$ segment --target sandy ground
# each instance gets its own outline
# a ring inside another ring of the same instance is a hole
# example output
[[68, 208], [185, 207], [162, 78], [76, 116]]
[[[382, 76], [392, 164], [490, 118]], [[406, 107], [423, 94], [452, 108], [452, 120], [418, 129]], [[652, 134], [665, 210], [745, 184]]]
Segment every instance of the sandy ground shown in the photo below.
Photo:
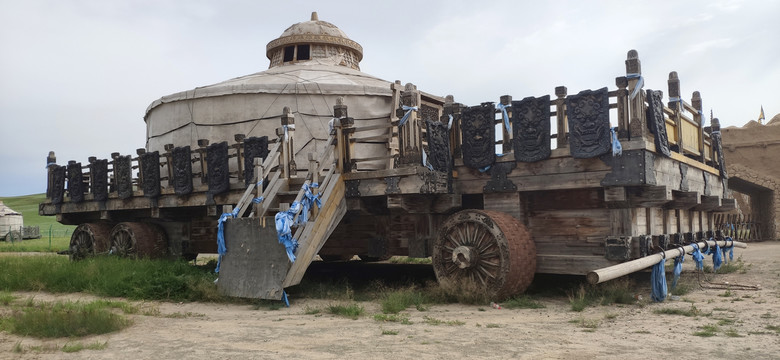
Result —
[[[378, 303], [362, 302], [367, 314], [355, 320], [327, 314], [305, 315], [305, 309], [326, 306], [337, 302], [325, 300], [298, 300], [289, 308], [273, 310], [245, 305], [198, 303], [148, 303], [140, 305], [156, 307], [161, 311], [159, 316], [131, 315], [135, 325], [117, 333], [80, 339], [39, 340], [0, 333], [0, 359], [297, 359], [452, 359], [469, 358], [492, 359], [526, 358], [530, 359], [725, 358], [780, 359], [780, 333], [766, 327], [780, 327], [780, 243], [758, 243], [734, 252], [749, 266], [746, 272], [718, 275], [711, 278], [712, 282], [728, 282], [732, 284], [761, 284], [761, 290], [697, 289], [677, 300], [658, 304], [647, 302], [648, 293], [639, 305], [617, 305], [589, 307], [583, 312], [573, 312], [565, 298], [542, 298], [543, 309], [495, 309], [487, 306], [433, 305], [426, 311], [406, 310], [412, 325], [375, 321], [372, 315], [380, 312]], [[35, 346], [60, 347], [69, 341], [82, 343], [107, 342], [106, 349], [66, 353], [55, 350], [44, 351], [28, 350]], [[654, 310], [669, 308], [690, 309], [693, 305], [706, 316], [657, 315]], [[43, 293], [18, 293], [24, 297], [33, 296], [38, 300], [77, 299], [90, 300], [90, 296], [78, 294], [59, 296]], [[719, 325], [714, 337], [693, 336], [700, 325]], [[459, 325], [433, 325], [425, 321], [425, 317], [463, 324]], [[20, 355], [12, 350], [19, 341], [26, 351]], [[191, 315], [181, 318], [164, 317], [175, 313]], [[686, 271], [692, 271], [692, 261], [687, 260]]]

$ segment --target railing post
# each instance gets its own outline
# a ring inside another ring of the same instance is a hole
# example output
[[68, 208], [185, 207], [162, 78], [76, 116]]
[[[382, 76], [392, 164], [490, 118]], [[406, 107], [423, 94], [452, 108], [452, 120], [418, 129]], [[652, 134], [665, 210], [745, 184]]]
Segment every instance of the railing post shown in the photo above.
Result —
[[697, 125], [698, 131], [697, 135], [698, 139], [699, 161], [703, 163], [705, 162], [705, 157], [704, 134], [704, 120], [702, 108], [702, 100], [699, 91], [694, 91], [692, 95], [691, 104], [694, 109], [696, 109], [696, 113], [694, 113], [693, 118]]
[[239, 182], [244, 182], [244, 170], [243, 172], [244, 163], [242, 153], [243, 146], [243, 142], [245, 138], [245, 134], [234, 134], [234, 138], [236, 142], [233, 146], [235, 147], [236, 151], [237, 167], [238, 171], [238, 175], [237, 175]]
[[206, 161], [206, 149], [209, 144], [209, 139], [199, 139], [197, 142], [199, 149], [195, 150], [198, 151], [201, 168], [201, 183], [207, 183], [207, 175], [208, 167]]
[[146, 152], [145, 148], [138, 148], [136, 151], [137, 155], [138, 171], [138, 181], [137, 185], [139, 189], [141, 189], [143, 185], [144, 179], [144, 174], [142, 160], [141, 155], [145, 154]]
[[348, 106], [343, 104], [343, 98], [339, 97], [335, 106], [334, 104], [334, 116], [336, 119], [334, 126], [336, 133], [335, 137], [337, 144], [337, 166], [341, 173], [347, 173], [352, 171], [356, 165], [352, 161], [353, 148], [350, 139], [355, 120], [348, 116]]
[[166, 160], [167, 176], [168, 182], [168, 186], [170, 187], [174, 186], [173, 179], [173, 163], [172, 152], [174, 148], [174, 144], [165, 144], [164, 147], [165, 152], [164, 156]]
[[567, 129], [566, 115], [565, 108], [565, 99], [567, 95], [567, 88], [564, 86], [559, 86], [555, 88], [555, 93], [557, 98], [554, 103], [556, 107], [557, 129], [557, 148], [568, 148]]
[[94, 194], [94, 173], [93, 168], [94, 170], [94, 164], [97, 160], [97, 156], [89, 156], [88, 159], [89, 164], [86, 168], [90, 170], [87, 173], [87, 180], [85, 181], [86, 185], [84, 188], [86, 194]]
[[616, 77], [615, 83], [618, 88], [616, 102], [617, 106], [618, 128], [618, 136], [621, 138], [643, 138], [644, 133], [643, 132], [644, 129], [638, 130], [638, 133], [634, 133], [630, 128], [629, 117], [628, 92], [627, 88], [628, 86], [628, 79], [623, 76], [619, 77]]
[[286, 169], [288, 178], [297, 177], [297, 167], [295, 161], [294, 140], [295, 122], [294, 115], [292, 115], [290, 107], [283, 107], [283, 114], [281, 118], [281, 123], [284, 133], [286, 145], [287, 162]]
[[508, 108], [506, 109], [507, 113], [507, 117], [506, 121], [510, 124], [508, 129], [505, 125], [502, 112], [501, 116], [502, 139], [502, 152], [506, 154], [513, 150], [511, 139], [511, 119], [512, 111], [511, 107], [512, 101], [512, 95], [504, 95], [500, 97], [500, 104]]
[[117, 191], [118, 187], [117, 188], [118, 182], [116, 168], [116, 161], [120, 154], [119, 152], [115, 152], [111, 153], [111, 160], [112, 168], [110, 172], [111, 173], [110, 180], [110, 187], [109, 192], [112, 192]]
[[[254, 170], [255, 174], [254, 175], [255, 183], [257, 183], [264, 180], [265, 169], [263, 165], [264, 162], [262, 158], [257, 157], [253, 159]], [[256, 186], [256, 198], [261, 197], [264, 191], [262, 183], [260, 186]], [[258, 214], [257, 209], [260, 204], [252, 202], [253, 208], [252, 213]], [[266, 201], [271, 201], [269, 200], [263, 200]]]
[[51, 199], [51, 194], [53, 186], [53, 169], [56, 165], [56, 156], [54, 151], [50, 151], [47, 157], [47, 161], [46, 165], [47, 169], [47, 188], [46, 195], [47, 199]]
[[629, 131], [632, 137], [640, 137], [644, 138], [647, 133], [646, 113], [644, 105], [645, 101], [645, 94], [643, 90], [644, 82], [641, 73], [641, 62], [638, 57], [638, 52], [635, 50], [630, 50], [627, 55], [627, 60], [625, 61], [626, 69], [626, 77], [628, 80], [628, 88], [627, 88], [629, 108]]
[[[677, 144], [679, 148], [679, 153], [684, 155], [684, 144], [682, 124], [682, 119], [681, 115], [684, 109], [682, 103], [680, 95], [680, 82], [676, 70], [669, 73], [668, 83], [669, 97], [668, 107], [675, 110], [675, 119], [674, 119], [676, 130]], [[672, 101], [672, 99], [677, 99], [676, 101]]]
[[459, 158], [462, 156], [461, 151], [461, 141], [460, 122], [463, 106], [463, 104], [454, 102], [454, 98], [452, 94], [445, 97], [445, 102], [443, 110], [442, 122], [449, 123], [449, 116], [453, 116], [452, 124], [450, 130], [450, 140], [451, 150], [453, 158]]
[[[402, 107], [396, 110], [396, 115], [400, 118], [404, 116], [407, 112], [410, 112], [406, 122], [399, 128], [399, 145], [400, 151], [399, 164], [411, 164], [416, 165], [422, 163], [422, 155], [421, 151], [422, 145], [421, 136], [421, 128], [417, 111], [409, 110], [404, 110]], [[420, 95], [415, 85], [411, 83], [407, 83], [400, 96], [401, 101], [401, 105], [409, 107], [416, 107], [420, 106]]]

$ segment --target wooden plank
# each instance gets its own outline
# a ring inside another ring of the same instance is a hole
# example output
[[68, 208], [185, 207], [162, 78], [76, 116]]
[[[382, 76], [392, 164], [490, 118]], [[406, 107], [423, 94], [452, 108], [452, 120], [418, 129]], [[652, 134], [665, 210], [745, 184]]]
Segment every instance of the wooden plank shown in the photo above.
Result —
[[589, 271], [613, 265], [617, 263], [608, 260], [603, 256], [568, 255], [564, 254], [562, 255], [537, 255], [537, 273], [560, 274], [586, 275]]
[[483, 194], [483, 202], [485, 210], [491, 210], [503, 212], [509, 214], [515, 218], [523, 221], [523, 212], [520, 201], [520, 194], [516, 192], [511, 193], [487, 193]]
[[692, 192], [672, 191], [673, 200], [666, 205], [669, 209], [681, 209], [685, 210], [690, 209], [700, 204], [700, 193], [696, 192]]
[[633, 187], [629, 192], [630, 203], [632, 206], [647, 207], [660, 207], [674, 200], [672, 188], [665, 186], [643, 186], [641, 187]]

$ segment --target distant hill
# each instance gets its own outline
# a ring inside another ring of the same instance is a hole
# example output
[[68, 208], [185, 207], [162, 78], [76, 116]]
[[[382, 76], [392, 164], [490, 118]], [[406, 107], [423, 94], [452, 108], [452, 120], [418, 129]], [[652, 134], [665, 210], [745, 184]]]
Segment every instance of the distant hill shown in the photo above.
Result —
[[50, 227], [55, 231], [64, 230], [73, 230], [76, 226], [68, 225], [63, 225], [57, 222], [55, 216], [40, 216], [38, 213], [39, 204], [45, 200], [45, 194], [35, 194], [13, 197], [0, 197], [0, 200], [6, 205], [15, 211], [20, 212], [23, 216], [25, 226], [40, 226], [41, 232], [48, 231]]

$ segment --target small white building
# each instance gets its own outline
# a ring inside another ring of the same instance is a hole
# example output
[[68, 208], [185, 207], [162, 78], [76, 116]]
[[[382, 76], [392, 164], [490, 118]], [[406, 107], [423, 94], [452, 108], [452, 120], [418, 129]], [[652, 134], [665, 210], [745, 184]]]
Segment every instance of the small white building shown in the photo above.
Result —
[[23, 217], [21, 213], [15, 211], [0, 201], [0, 240], [5, 239], [7, 234], [12, 231], [14, 231], [14, 238], [20, 237], [19, 238], [21, 241], [21, 234], [23, 226]]

